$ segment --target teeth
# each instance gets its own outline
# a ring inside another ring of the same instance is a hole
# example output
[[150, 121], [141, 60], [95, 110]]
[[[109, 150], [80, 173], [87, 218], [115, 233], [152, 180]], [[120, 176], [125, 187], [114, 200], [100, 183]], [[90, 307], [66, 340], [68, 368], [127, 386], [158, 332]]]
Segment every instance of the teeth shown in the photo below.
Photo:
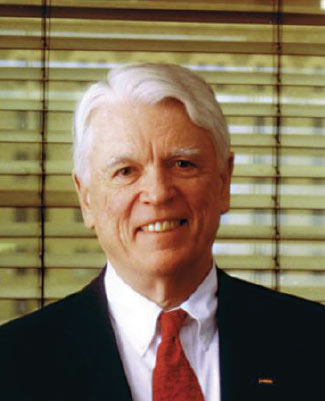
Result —
[[147, 225], [142, 227], [143, 232], [144, 231], [155, 232], [161, 232], [171, 230], [181, 225], [181, 220], [174, 220], [170, 221], [167, 221], [151, 223]]
[[153, 224], [148, 224], [150, 225], [146, 226], [147, 227], [147, 231], [155, 231], [155, 225]]
[[162, 231], [168, 230], [169, 228], [172, 224], [172, 222], [170, 222], [164, 221], [162, 224]]

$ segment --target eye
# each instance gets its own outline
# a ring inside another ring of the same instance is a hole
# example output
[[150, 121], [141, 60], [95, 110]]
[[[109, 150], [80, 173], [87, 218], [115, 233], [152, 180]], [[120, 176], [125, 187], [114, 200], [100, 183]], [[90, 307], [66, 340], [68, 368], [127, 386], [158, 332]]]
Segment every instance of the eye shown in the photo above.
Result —
[[132, 167], [128, 166], [126, 167], [124, 167], [117, 171], [116, 175], [123, 176], [121, 177], [126, 177], [130, 175], [134, 172], [134, 169]]
[[187, 160], [177, 160], [176, 162], [176, 166], [181, 169], [194, 168], [195, 166], [195, 164]]
[[137, 168], [133, 166], [126, 166], [118, 169], [114, 172], [113, 176], [113, 180], [117, 183], [123, 184], [127, 184], [132, 182], [136, 179], [137, 175]]

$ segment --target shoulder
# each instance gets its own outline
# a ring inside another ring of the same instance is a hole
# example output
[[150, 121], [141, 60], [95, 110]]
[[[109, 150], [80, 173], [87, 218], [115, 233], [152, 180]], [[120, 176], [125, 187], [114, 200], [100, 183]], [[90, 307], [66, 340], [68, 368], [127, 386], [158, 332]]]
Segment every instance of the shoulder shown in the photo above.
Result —
[[309, 336], [311, 329], [315, 329], [313, 335], [318, 336], [318, 333], [325, 334], [325, 308], [322, 304], [291, 295], [282, 293], [231, 276], [222, 271], [218, 271], [219, 291], [219, 299], [222, 312], [227, 314], [227, 311], [232, 310], [235, 316], [243, 316], [242, 319], [254, 321], [257, 324], [267, 326], [273, 333], [274, 327], [278, 328], [281, 327], [283, 331], [292, 332], [295, 330], [302, 335], [308, 332]]
[[80, 298], [80, 294], [76, 293], [61, 300], [48, 305], [41, 309], [6, 323], [0, 327], [0, 340], [5, 336], [10, 336], [17, 332], [24, 333], [24, 337], [30, 330], [51, 330], [64, 324], [70, 313], [73, 313], [74, 305], [78, 302], [78, 298]]
[[26, 349], [26, 340], [31, 345], [37, 344], [38, 348], [44, 343], [50, 340], [57, 342], [63, 336], [68, 333], [73, 324], [80, 324], [87, 319], [89, 312], [99, 308], [103, 301], [101, 292], [101, 275], [83, 289], [58, 301], [48, 305], [41, 309], [17, 319], [11, 321], [5, 324], [0, 327], [0, 347], [2, 348], [9, 344], [15, 344], [17, 347], [21, 342]]
[[[45, 398], [49, 400], [55, 400], [62, 399], [61, 394], [67, 394], [67, 399], [74, 399], [69, 383], [75, 383], [80, 372], [83, 362], [80, 356], [80, 352], [74, 344], [74, 339], [69, 328], [69, 322], [76, 309], [75, 305], [83, 295], [78, 293], [45, 307], [40, 310], [5, 324], [0, 329], [0, 380], [1, 394], [5, 400], [20, 401], [40, 401]], [[82, 382], [79, 387], [75, 386], [77, 394], [82, 387]]]
[[[259, 285], [253, 284], [237, 278], [232, 277], [222, 271], [217, 273], [219, 278], [218, 306], [217, 319], [221, 344], [227, 349], [238, 348], [239, 352], [246, 352], [264, 364], [263, 359], [275, 365], [279, 362], [283, 364], [283, 369], [290, 369], [294, 371], [299, 364], [313, 364], [314, 367], [322, 364], [325, 357], [325, 348], [324, 344], [325, 332], [325, 307], [318, 303], [290, 295], [277, 292]], [[242, 350], [243, 344], [246, 350]], [[278, 369], [282, 369], [279, 365]]]
[[[106, 327], [106, 321], [105, 298], [100, 294], [102, 281], [98, 278], [92, 283], [82, 290], [31, 314], [7, 323], [0, 328], [0, 380], [1, 394], [6, 395], [8, 400], [30, 400], [37, 401], [43, 399], [42, 394], [48, 394], [50, 399], [62, 399], [61, 394], [71, 391], [66, 399], [79, 399], [76, 394], [82, 393], [84, 383], [80, 383], [80, 377], [84, 377], [84, 371], [87, 366], [87, 357], [86, 353], [96, 341], [94, 334], [97, 330], [104, 331], [104, 337], [108, 337], [102, 327]], [[53, 398], [47, 393], [50, 387]], [[36, 384], [35, 377], [39, 378]]]
[[257, 377], [274, 377], [276, 381], [276, 387], [256, 387], [256, 391], [261, 391], [260, 396], [255, 398], [280, 399], [308, 399], [308, 395], [315, 395], [322, 394], [323, 372], [323, 367], [325, 356], [324, 340], [325, 336], [325, 308], [321, 304], [290, 295], [277, 292], [259, 285], [253, 284], [219, 271], [218, 275], [219, 281], [217, 324], [219, 328], [219, 335], [221, 358], [225, 367], [239, 376], [245, 376], [246, 372], [250, 375], [250, 380]]
[[219, 288], [222, 293], [226, 293], [227, 298], [244, 297], [250, 299], [258, 299], [275, 304], [279, 303], [283, 306], [303, 308], [318, 310], [321, 313], [325, 313], [325, 308], [322, 304], [296, 296], [276, 291], [261, 285], [255, 284], [236, 277], [231, 276], [222, 270], [218, 268], [218, 274]]

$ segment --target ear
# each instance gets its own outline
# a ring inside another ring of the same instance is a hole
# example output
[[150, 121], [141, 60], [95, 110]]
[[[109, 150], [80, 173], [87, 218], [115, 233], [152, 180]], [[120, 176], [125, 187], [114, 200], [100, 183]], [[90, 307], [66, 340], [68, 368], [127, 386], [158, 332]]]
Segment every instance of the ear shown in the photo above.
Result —
[[228, 159], [226, 167], [222, 174], [222, 179], [221, 200], [222, 198], [221, 213], [223, 214], [229, 211], [230, 205], [230, 187], [231, 179], [233, 171], [234, 163], [234, 154], [231, 152]]
[[73, 179], [75, 186], [76, 191], [78, 195], [80, 205], [82, 213], [85, 226], [89, 229], [93, 229], [95, 226], [94, 222], [94, 218], [91, 205], [90, 196], [89, 190], [87, 186], [84, 185], [74, 171], [73, 172]]

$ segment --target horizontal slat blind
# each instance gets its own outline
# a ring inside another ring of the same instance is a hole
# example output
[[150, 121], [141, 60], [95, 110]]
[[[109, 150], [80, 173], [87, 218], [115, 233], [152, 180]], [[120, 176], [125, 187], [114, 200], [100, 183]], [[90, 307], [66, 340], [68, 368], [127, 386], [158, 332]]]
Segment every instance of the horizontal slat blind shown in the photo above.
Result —
[[[52, 0], [51, 7], [39, 1], [0, 1], [0, 281], [0, 322], [23, 314], [80, 288], [96, 275], [106, 261], [93, 233], [84, 228], [71, 178], [71, 131], [73, 110], [83, 91], [93, 82], [103, 78], [111, 67], [125, 63], [149, 61], [178, 63], [196, 71], [212, 85], [225, 113], [230, 129], [232, 146], [236, 159], [232, 188], [231, 212], [225, 216], [213, 249], [219, 266], [238, 276], [286, 292], [325, 302], [325, 57], [325, 14], [320, 2], [288, 1], [277, 2], [261, 1], [207, 1], [79, 1], [75, 13], [71, 13], [72, 1]], [[209, 12], [209, 22], [203, 22], [200, 12]], [[147, 19], [150, 11], [154, 22]]]

